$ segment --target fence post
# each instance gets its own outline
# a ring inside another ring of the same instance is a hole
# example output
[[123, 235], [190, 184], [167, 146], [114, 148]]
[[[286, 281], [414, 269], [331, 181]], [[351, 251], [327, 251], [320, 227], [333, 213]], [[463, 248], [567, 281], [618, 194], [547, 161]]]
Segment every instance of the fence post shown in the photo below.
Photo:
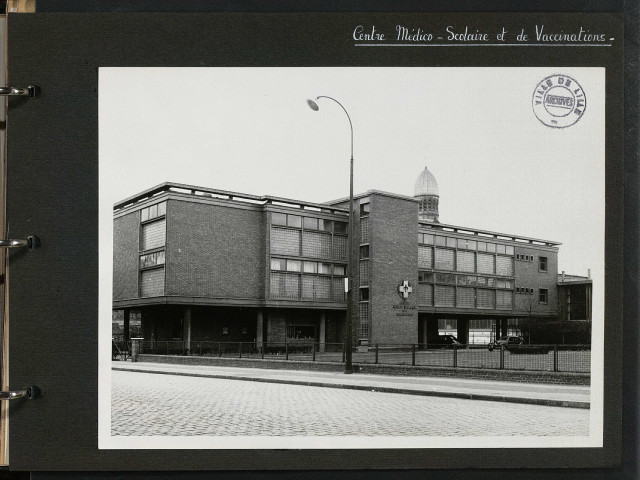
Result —
[[222, 355], [221, 344], [221, 342], [218, 342], [219, 344], [219, 359]]
[[199, 342], [199, 355], [202, 356], [202, 342]]
[[239, 358], [242, 358], [242, 342], [239, 342]]
[[289, 359], [288, 342], [287, 338], [285, 336], [285, 360], [287, 360]]
[[554, 372], [558, 372], [558, 346], [556, 343], [554, 346]]
[[411, 347], [412, 358], [412, 362], [411, 365], [414, 366], [415, 366], [415, 355], [416, 353], [415, 344], [412, 344]]
[[266, 343], [265, 342], [261, 343], [260, 349], [261, 351], [261, 359], [264, 359], [264, 352], [266, 347]]
[[379, 356], [379, 344], [376, 343], [375, 346], [375, 364], [378, 364]]
[[500, 368], [501, 370], [504, 369], [504, 352], [505, 350], [504, 345], [500, 345]]
[[186, 344], [183, 340], [181, 343], [182, 343], [182, 355], [184, 356], [186, 355], [186, 351], [185, 346], [186, 348]]
[[315, 342], [316, 341], [312, 342], [312, 361], [315, 362], [316, 358], [316, 353]]
[[346, 355], [345, 348], [345, 344], [343, 341], [342, 348], [342, 363], [345, 363], [346, 359], [345, 361], [345, 353]]
[[456, 368], [457, 368], [457, 345], [454, 344], [453, 347], [453, 367]]

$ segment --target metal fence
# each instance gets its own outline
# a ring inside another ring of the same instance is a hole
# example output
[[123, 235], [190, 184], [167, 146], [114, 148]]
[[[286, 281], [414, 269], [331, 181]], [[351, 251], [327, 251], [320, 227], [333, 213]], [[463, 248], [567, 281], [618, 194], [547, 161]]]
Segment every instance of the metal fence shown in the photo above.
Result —
[[[353, 363], [368, 364], [417, 366], [430, 366], [454, 368], [475, 368], [584, 373], [590, 373], [591, 352], [589, 345], [515, 345], [489, 350], [487, 346], [471, 345], [380, 344], [367, 347], [353, 348], [352, 353]], [[321, 343], [308, 341], [266, 342], [237, 342], [191, 341], [189, 345], [184, 341], [141, 341], [141, 353], [146, 354], [219, 357], [224, 358], [244, 358], [337, 363], [345, 363], [345, 343]]]

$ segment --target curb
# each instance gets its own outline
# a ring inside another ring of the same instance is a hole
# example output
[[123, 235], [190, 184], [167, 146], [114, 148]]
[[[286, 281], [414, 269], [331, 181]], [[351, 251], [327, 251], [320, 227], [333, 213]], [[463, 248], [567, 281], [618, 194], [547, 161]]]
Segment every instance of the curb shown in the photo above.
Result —
[[327, 388], [346, 389], [384, 393], [394, 393], [421, 396], [426, 396], [489, 401], [561, 407], [573, 408], [590, 409], [590, 402], [569, 401], [496, 395], [455, 392], [430, 391], [389, 387], [376, 387], [361, 385], [338, 384], [312, 381], [276, 379], [255, 377], [240, 377], [232, 375], [176, 372], [116, 367], [111, 368], [115, 371], [122, 371], [166, 375], [174, 375], [190, 377], [245, 381], [306, 386]]

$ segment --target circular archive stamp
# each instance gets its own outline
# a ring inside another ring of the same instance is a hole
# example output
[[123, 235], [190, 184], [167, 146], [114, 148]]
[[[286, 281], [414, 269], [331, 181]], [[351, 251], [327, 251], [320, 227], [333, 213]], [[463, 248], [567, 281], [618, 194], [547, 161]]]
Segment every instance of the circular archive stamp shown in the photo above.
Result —
[[540, 122], [549, 127], [556, 128], [566, 128], [578, 122], [583, 115], [586, 108], [586, 96], [584, 90], [577, 81], [568, 75], [554, 74], [543, 79], [535, 88], [532, 99], [533, 111]]

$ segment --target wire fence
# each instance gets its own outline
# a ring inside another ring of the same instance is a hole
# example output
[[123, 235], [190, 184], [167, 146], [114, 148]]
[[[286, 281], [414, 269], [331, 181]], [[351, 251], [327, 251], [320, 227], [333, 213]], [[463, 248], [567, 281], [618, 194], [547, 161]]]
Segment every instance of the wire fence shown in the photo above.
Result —
[[[369, 364], [442, 367], [455, 368], [498, 369], [582, 373], [591, 373], [591, 350], [589, 345], [509, 345], [491, 349], [479, 345], [386, 344], [378, 344], [366, 347], [357, 347], [352, 350], [352, 363]], [[345, 343], [321, 343], [310, 341], [261, 342], [231, 342], [171, 340], [167, 341], [139, 341], [138, 353], [156, 355], [194, 356], [228, 358], [243, 358], [311, 362], [344, 363], [346, 352]], [[114, 359], [127, 359], [131, 354], [131, 342], [119, 342], [116, 349], [114, 340]], [[115, 355], [116, 350], [121, 353], [119, 357]]]

